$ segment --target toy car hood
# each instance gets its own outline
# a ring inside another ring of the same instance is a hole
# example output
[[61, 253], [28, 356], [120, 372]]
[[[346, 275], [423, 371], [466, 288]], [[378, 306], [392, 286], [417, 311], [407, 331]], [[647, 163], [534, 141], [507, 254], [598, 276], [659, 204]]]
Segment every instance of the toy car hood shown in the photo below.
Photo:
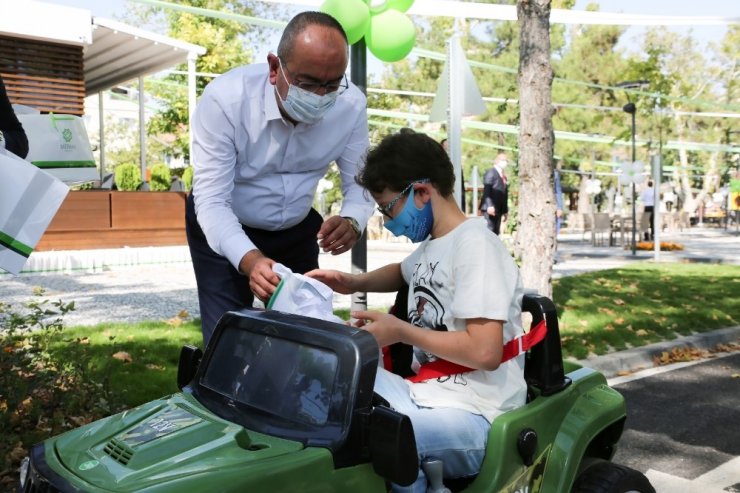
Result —
[[216, 468], [223, 471], [233, 467], [243, 469], [249, 465], [304, 449], [301, 443], [251, 432], [238, 425], [222, 420], [198, 408], [197, 403], [179, 393], [166, 401], [155, 401], [132, 411], [61, 436], [54, 443], [54, 449], [65, 449], [65, 454], [59, 456], [65, 468], [91, 485], [108, 488], [114, 483], [118, 489], [129, 491], [204, 473]]

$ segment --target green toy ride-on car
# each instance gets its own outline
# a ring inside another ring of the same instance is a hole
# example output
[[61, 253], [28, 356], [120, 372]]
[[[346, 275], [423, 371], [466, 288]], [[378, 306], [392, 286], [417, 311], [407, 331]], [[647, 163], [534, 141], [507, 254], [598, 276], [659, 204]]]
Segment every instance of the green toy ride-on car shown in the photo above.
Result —
[[[224, 314], [205, 352], [189, 345], [182, 348], [178, 372], [180, 392], [75, 429], [33, 446], [20, 471], [19, 492], [322, 492], [382, 493], [388, 491], [389, 483], [410, 484], [416, 477], [419, 468], [411, 420], [388, 407], [372, 390], [380, 356], [376, 341], [368, 332], [348, 326], [274, 311], [246, 310]], [[541, 492], [655, 492], [643, 474], [610, 462], [625, 423], [624, 397], [608, 386], [603, 374], [562, 360], [556, 309], [546, 297], [526, 295], [522, 310], [532, 313], [533, 325], [545, 320], [547, 336], [526, 353], [525, 375], [530, 390], [527, 404], [493, 420], [485, 459], [479, 475], [460, 482], [435, 479], [435, 464], [425, 464], [433, 491], [536, 493]]]

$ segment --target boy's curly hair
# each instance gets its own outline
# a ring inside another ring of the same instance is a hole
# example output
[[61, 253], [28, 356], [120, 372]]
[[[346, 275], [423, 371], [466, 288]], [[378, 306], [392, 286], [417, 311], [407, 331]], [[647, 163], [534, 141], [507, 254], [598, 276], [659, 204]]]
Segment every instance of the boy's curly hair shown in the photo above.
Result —
[[439, 143], [425, 134], [419, 133], [405, 127], [400, 132], [387, 136], [376, 146], [369, 151], [365, 160], [365, 165], [356, 178], [357, 183], [372, 193], [382, 193], [386, 188], [395, 192], [400, 192], [412, 182], [427, 178], [436, 187], [440, 194], [446, 197], [452, 194], [455, 179], [453, 166], [447, 153]]

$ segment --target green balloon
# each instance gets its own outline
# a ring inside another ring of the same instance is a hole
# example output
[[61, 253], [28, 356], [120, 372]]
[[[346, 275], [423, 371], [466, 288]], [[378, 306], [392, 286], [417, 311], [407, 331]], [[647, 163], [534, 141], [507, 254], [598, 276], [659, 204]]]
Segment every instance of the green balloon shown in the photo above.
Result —
[[414, 2], [414, 0], [387, 0], [387, 4], [389, 8], [402, 12], [406, 12]]
[[327, 0], [320, 6], [320, 11], [330, 15], [336, 19], [342, 26], [347, 36], [350, 45], [355, 43], [361, 39], [365, 34], [370, 22], [370, 15], [369, 8], [363, 0]]
[[366, 33], [366, 42], [369, 49], [378, 59], [388, 62], [394, 62], [402, 59], [409, 54], [415, 42], [416, 31], [413, 22], [404, 14], [397, 10], [389, 9], [371, 17], [369, 28]]

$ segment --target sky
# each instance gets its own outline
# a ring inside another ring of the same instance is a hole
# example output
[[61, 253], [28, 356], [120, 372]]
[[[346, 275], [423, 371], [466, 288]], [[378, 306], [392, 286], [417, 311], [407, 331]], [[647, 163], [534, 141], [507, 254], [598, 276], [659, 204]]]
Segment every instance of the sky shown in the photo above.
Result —
[[[600, 11], [605, 12], [656, 15], [695, 16], [715, 16], [740, 18], [740, 1], [734, 0], [703, 0], [699, 1], [679, 0], [595, 0], [600, 6]], [[126, 13], [127, 4], [126, 0], [41, 0], [52, 3], [87, 9], [97, 16], [112, 18], [122, 17]], [[686, 34], [691, 33], [701, 47], [705, 47], [707, 43], [720, 41], [726, 31], [726, 26], [695, 26], [693, 27], [670, 27], [670, 29]], [[630, 50], [635, 49], [645, 29], [640, 27], [630, 27], [620, 41], [620, 47]], [[263, 60], [269, 50], [276, 48], [267, 46], [256, 52], [256, 60]], [[586, 6], [594, 0], [576, 0], [575, 10], [585, 10]], [[15, 1], [19, 0], [0, 0], [0, 3]], [[425, 0], [415, 0], [421, 3]]]

